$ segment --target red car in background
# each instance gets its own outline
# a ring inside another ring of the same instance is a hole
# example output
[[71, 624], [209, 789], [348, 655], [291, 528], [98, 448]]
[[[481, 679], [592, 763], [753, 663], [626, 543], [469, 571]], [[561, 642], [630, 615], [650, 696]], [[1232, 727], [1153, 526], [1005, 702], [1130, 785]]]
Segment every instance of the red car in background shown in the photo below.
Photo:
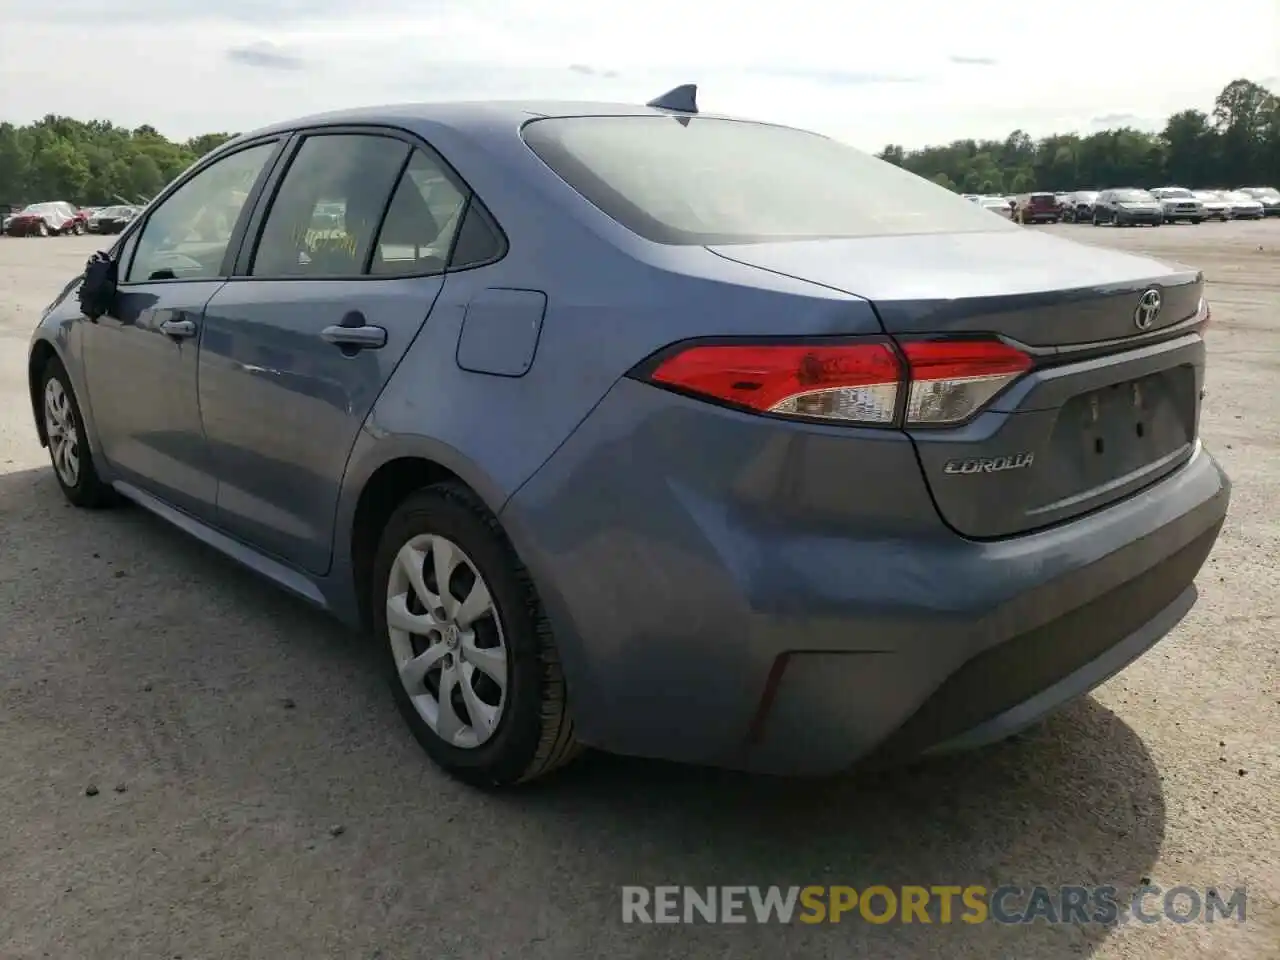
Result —
[[31, 204], [12, 216], [7, 222], [6, 231], [10, 236], [44, 236], [82, 234], [86, 232], [87, 224], [87, 217], [81, 215], [75, 206], [65, 201], [51, 201]]
[[1020, 195], [1016, 199], [1014, 218], [1019, 223], [1061, 222], [1062, 217], [1062, 209], [1055, 194], [1047, 192], [1034, 192]]

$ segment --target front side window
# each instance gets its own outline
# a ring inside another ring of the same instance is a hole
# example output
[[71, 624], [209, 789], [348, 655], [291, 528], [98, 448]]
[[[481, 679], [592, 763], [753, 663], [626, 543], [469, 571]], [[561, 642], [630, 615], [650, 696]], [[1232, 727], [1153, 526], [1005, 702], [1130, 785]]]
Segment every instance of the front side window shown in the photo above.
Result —
[[440, 163], [420, 150], [415, 150], [394, 194], [378, 236], [377, 244], [370, 271], [378, 275], [409, 275], [439, 273], [445, 270], [451, 247], [467, 202], [467, 196], [445, 173]]
[[143, 227], [126, 277], [127, 283], [171, 279], [203, 279], [221, 276], [224, 256], [248, 198], [277, 145], [273, 141], [241, 150], [212, 164], [181, 185], [152, 212]]
[[402, 140], [373, 134], [317, 134], [305, 139], [285, 174], [266, 219], [250, 272], [257, 277], [340, 277], [363, 275], [382, 216], [410, 149]]
[[701, 117], [636, 116], [596, 117], [541, 118], [523, 127], [524, 141], [553, 171], [598, 208], [635, 233], [659, 243], [692, 245], [918, 234], [981, 232], [1019, 229], [932, 182], [841, 143], [813, 133], [758, 123]]

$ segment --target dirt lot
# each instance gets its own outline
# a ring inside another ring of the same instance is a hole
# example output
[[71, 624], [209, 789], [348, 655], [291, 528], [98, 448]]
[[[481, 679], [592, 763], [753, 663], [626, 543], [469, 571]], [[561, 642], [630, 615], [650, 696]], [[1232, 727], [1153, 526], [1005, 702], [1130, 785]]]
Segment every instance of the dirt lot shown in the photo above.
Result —
[[[1280, 957], [1280, 567], [1280, 222], [1143, 229], [1046, 228], [1090, 242], [1148, 251], [1205, 269], [1215, 309], [1204, 436], [1237, 483], [1229, 525], [1201, 577], [1201, 603], [1168, 640], [1103, 688], [1012, 743], [921, 769], [821, 785], [760, 780], [631, 760], [594, 758], [538, 789], [495, 798], [457, 786], [429, 767], [399, 720], [364, 648], [339, 628], [137, 509], [90, 515], [64, 506], [31, 422], [24, 373], [27, 337], [41, 310], [94, 246], [93, 239], [0, 240], [0, 814], [0, 958], [195, 958], [682, 957], [841, 958], [866, 956], [1186, 958]], [[619, 884], [1114, 884], [1130, 889], [1148, 878], [1158, 886], [1248, 887], [1248, 922], [1100, 926], [873, 926], [855, 918], [837, 926], [623, 926]]]

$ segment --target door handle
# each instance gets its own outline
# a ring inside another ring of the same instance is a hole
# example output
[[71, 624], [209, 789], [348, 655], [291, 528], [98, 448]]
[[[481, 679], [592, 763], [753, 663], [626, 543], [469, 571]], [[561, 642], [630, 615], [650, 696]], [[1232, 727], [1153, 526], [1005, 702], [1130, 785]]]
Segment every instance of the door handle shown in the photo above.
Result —
[[340, 324], [328, 326], [321, 331], [321, 338], [331, 344], [343, 348], [344, 352], [366, 349], [377, 349], [385, 346], [387, 342], [387, 331], [381, 327], [367, 324], [363, 315], [356, 310], [345, 316]]
[[196, 322], [189, 320], [180, 320], [166, 319], [160, 323], [160, 331], [170, 337], [177, 339], [184, 339], [194, 336], [197, 331]]

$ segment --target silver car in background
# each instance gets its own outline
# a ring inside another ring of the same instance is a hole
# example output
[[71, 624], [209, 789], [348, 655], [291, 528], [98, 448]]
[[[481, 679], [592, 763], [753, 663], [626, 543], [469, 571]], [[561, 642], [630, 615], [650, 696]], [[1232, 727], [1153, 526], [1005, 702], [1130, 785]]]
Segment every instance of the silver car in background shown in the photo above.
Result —
[[1222, 196], [1231, 204], [1231, 219], [1244, 219], [1261, 220], [1265, 215], [1265, 209], [1263, 203], [1243, 191], [1223, 191]]
[[1193, 191], [1194, 196], [1201, 204], [1204, 210], [1204, 219], [1209, 220], [1217, 219], [1225, 222], [1231, 219], [1232, 211], [1232, 202], [1225, 198], [1221, 191], [1207, 190]]
[[1205, 211], [1202, 204], [1189, 189], [1178, 187], [1153, 188], [1150, 193], [1160, 202], [1166, 223], [1176, 223], [1180, 221], [1196, 224], [1201, 223], [1205, 218]]
[[1013, 208], [1009, 203], [1006, 198], [998, 196], [977, 197], [976, 201], [982, 208], [990, 211], [998, 215], [1007, 220], [1011, 220], [1013, 216]]

